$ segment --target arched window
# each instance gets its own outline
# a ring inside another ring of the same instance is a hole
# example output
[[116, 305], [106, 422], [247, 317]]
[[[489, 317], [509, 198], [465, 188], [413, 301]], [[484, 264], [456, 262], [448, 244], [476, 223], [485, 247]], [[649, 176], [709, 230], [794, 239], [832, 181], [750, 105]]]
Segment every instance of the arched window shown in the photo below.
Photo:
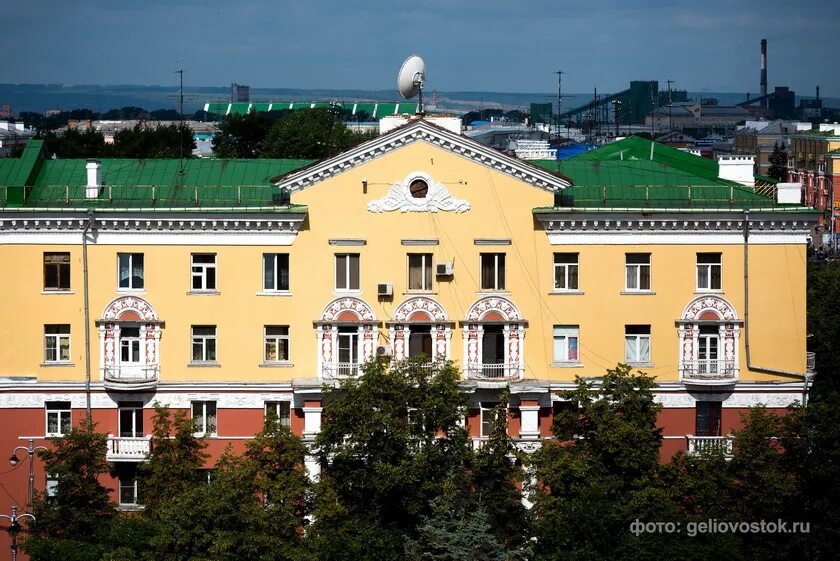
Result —
[[333, 300], [326, 306], [319, 320], [315, 322], [319, 347], [318, 358], [318, 370], [322, 378], [334, 379], [359, 375], [361, 365], [373, 358], [376, 348], [376, 328], [378, 324], [372, 309], [366, 302], [354, 297], [344, 297]]
[[480, 299], [471, 306], [464, 321], [464, 367], [467, 378], [504, 381], [521, 379], [524, 372], [524, 331], [525, 323], [517, 307], [510, 301], [505, 298], [491, 296]]
[[427, 297], [412, 297], [400, 304], [394, 313], [393, 321], [389, 323], [389, 332], [393, 358], [397, 361], [422, 355], [432, 362], [450, 359], [450, 346], [453, 322], [449, 321], [446, 313], [440, 304]]
[[106, 306], [101, 319], [96, 322], [99, 329], [100, 349], [100, 371], [103, 382], [108, 389], [125, 389], [133, 391], [154, 388], [159, 380], [160, 367], [159, 362], [161, 327], [162, 323], [153, 307], [144, 299], [132, 296], [125, 296], [114, 300]]
[[732, 305], [720, 296], [700, 296], [688, 304], [678, 322], [680, 351], [679, 362], [680, 380], [684, 383], [706, 385], [732, 384], [737, 380], [739, 369], [739, 353], [740, 321]]

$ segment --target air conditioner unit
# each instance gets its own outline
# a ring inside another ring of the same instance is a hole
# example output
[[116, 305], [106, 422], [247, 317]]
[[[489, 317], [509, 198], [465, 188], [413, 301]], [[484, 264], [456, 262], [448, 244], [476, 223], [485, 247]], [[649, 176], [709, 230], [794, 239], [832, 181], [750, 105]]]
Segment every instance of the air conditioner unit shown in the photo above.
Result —
[[392, 352], [390, 346], [384, 345], [379, 345], [381, 346], [377, 346], [376, 352], [377, 356], [391, 356]]
[[377, 295], [380, 297], [393, 297], [393, 288], [392, 284], [388, 283], [381, 283], [377, 285]]
[[440, 263], [436, 264], [436, 276], [452, 276], [453, 272], [454, 264], [450, 262]]

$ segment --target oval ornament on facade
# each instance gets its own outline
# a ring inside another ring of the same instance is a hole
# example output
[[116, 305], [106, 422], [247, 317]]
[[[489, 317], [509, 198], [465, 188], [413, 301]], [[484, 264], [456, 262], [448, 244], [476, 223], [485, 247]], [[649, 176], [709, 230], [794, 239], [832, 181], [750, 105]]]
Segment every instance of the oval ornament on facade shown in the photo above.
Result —
[[467, 212], [470, 208], [470, 202], [453, 197], [442, 183], [435, 182], [428, 174], [421, 172], [410, 173], [402, 182], [393, 185], [383, 198], [369, 202], [366, 208], [371, 212], [390, 212], [398, 210], [402, 212]]

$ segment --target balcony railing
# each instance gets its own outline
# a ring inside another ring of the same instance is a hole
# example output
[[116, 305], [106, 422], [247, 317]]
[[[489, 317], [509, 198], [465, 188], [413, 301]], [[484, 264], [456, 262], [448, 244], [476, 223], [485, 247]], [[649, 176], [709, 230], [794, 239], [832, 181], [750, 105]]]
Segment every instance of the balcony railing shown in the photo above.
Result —
[[330, 379], [340, 379], [357, 377], [361, 371], [361, 364], [357, 363], [335, 363], [331, 364], [327, 364], [323, 366], [323, 377]]
[[120, 437], [108, 435], [107, 452], [106, 457], [108, 461], [125, 461], [138, 462], [146, 460], [150, 452], [150, 441], [149, 437]]
[[109, 367], [104, 367], [102, 370], [104, 385], [110, 389], [129, 389], [133, 390], [154, 388], [158, 383], [160, 368], [158, 364], [152, 365], [125, 365]]
[[478, 364], [474, 363], [467, 366], [467, 377], [471, 379], [486, 380], [501, 380], [518, 379], [520, 374], [519, 364], [514, 363], [508, 364], [504, 363], [498, 364]]
[[687, 382], [712, 385], [717, 384], [726, 384], [736, 381], [738, 372], [736, 361], [713, 359], [700, 359], [683, 363], [681, 380]]
[[688, 454], [697, 454], [705, 452], [720, 451], [726, 456], [731, 456], [733, 439], [729, 436], [702, 436], [686, 435]]
[[815, 373], [816, 369], [816, 360], [814, 352], [806, 352], [806, 372], [810, 374]]

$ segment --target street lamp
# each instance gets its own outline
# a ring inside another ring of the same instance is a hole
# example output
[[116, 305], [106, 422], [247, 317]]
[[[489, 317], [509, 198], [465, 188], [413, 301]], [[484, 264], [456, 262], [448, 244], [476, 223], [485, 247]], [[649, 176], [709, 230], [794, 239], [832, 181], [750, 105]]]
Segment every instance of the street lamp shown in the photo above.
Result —
[[22, 450], [26, 452], [28, 456], [29, 466], [28, 497], [27, 508], [31, 511], [33, 502], [34, 484], [34, 455], [36, 451], [43, 450], [47, 450], [47, 448], [40, 446], [34, 446], [34, 439], [28, 439], [28, 446], [19, 446], [14, 449], [9, 461], [12, 466], [16, 466], [20, 461], [16, 454], [18, 450]]
[[0, 514], [0, 518], [4, 518], [10, 521], [10, 525], [8, 531], [11, 537], [11, 560], [16, 561], [17, 557], [17, 536], [22, 528], [19, 521], [23, 519], [28, 519], [32, 522], [35, 522], [35, 516], [29, 513], [18, 515], [16, 506], [11, 506], [11, 516]]

